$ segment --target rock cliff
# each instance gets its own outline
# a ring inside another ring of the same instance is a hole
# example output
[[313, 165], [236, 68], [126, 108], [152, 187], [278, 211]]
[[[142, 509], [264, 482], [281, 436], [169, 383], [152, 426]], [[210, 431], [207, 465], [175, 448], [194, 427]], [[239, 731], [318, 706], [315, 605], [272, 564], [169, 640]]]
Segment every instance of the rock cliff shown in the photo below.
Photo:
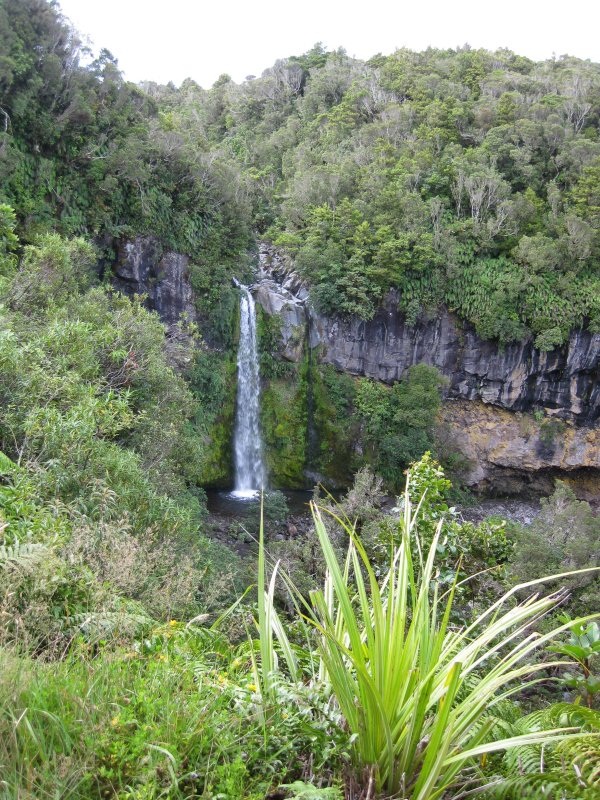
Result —
[[458, 400], [445, 403], [441, 411], [438, 435], [443, 449], [461, 452], [465, 459], [463, 478], [466, 484], [488, 493], [525, 494], [551, 494], [554, 480], [558, 477], [570, 483], [581, 498], [597, 502], [600, 497], [600, 427], [574, 426], [555, 419], [540, 419], [530, 414], [509, 411], [477, 401]]
[[549, 414], [587, 426], [600, 418], [600, 335], [581, 330], [573, 332], [566, 346], [547, 352], [537, 350], [530, 339], [500, 347], [496, 343], [480, 339], [471, 327], [460, 323], [454, 315], [443, 308], [436, 317], [422, 317], [412, 327], [398, 310], [398, 297], [390, 292], [383, 306], [371, 321], [328, 319], [309, 309], [310, 325], [310, 346], [319, 348], [323, 360], [346, 372], [373, 378], [389, 383], [399, 380], [407, 368], [416, 363], [430, 363], [449, 379], [448, 397], [477, 400], [514, 411], [542, 409]]
[[[571, 478], [583, 497], [600, 497], [600, 335], [583, 330], [574, 331], [566, 345], [550, 352], [537, 351], [530, 339], [500, 348], [496, 343], [480, 339], [473, 329], [444, 308], [435, 316], [423, 316], [410, 326], [398, 309], [398, 296], [391, 292], [374, 318], [369, 321], [322, 316], [311, 305], [308, 289], [294, 272], [292, 263], [268, 245], [261, 245], [259, 278], [253, 289], [257, 302], [268, 315], [277, 315], [281, 323], [280, 355], [289, 361], [300, 362], [309, 346], [312, 356], [352, 375], [370, 377], [390, 384], [400, 379], [409, 366], [422, 362], [436, 366], [448, 379], [440, 430], [449, 447], [464, 453], [466, 483], [482, 489], [520, 493], [528, 487], [545, 493], [551, 491], [553, 477]], [[122, 243], [114, 270], [116, 287], [128, 294], [146, 294], [148, 306], [157, 311], [175, 338], [180, 317], [197, 320], [189, 274], [189, 259], [182, 254], [163, 252], [156, 238], [148, 236]]]
[[460, 322], [455, 315], [442, 308], [436, 316], [423, 316], [410, 326], [398, 308], [398, 295], [392, 291], [372, 320], [332, 318], [321, 315], [309, 304], [307, 292], [285, 263], [265, 248], [261, 251], [262, 275], [256, 287], [256, 299], [268, 314], [279, 314], [281, 321], [281, 355], [295, 361], [302, 354], [297, 342], [307, 329], [309, 346], [318, 352], [320, 359], [347, 373], [373, 378], [388, 383], [398, 381], [410, 365], [425, 363], [436, 366], [448, 379], [447, 397], [479, 401], [513, 411], [539, 410], [580, 425], [591, 425], [600, 419], [600, 335], [583, 330], [574, 331], [566, 345], [547, 353], [536, 349], [531, 338], [501, 348], [496, 343], [480, 339], [470, 326]]
[[449, 380], [439, 430], [451, 449], [465, 455], [465, 483], [477, 488], [517, 494], [527, 489], [550, 494], [554, 477], [570, 478], [581, 495], [591, 499], [600, 497], [600, 335], [583, 330], [574, 331], [565, 346], [546, 353], [534, 348], [532, 338], [500, 348], [496, 343], [480, 339], [472, 328], [444, 308], [435, 316], [423, 316], [410, 326], [398, 309], [398, 295], [391, 292], [372, 321], [321, 316], [311, 305], [307, 289], [293, 272], [291, 264], [267, 246], [260, 250], [261, 270], [255, 289], [256, 300], [267, 314], [277, 314], [281, 322], [280, 355], [292, 361], [299, 361], [307, 344], [314, 356], [346, 373], [373, 378], [390, 384], [400, 379], [409, 366], [422, 362], [436, 366]]
[[158, 240], [150, 236], [140, 237], [119, 244], [117, 261], [114, 267], [114, 286], [127, 295], [142, 294], [147, 295], [147, 305], [157, 312], [168, 328], [176, 324], [184, 314], [189, 321], [195, 320], [196, 314], [189, 274], [189, 258], [182, 254], [171, 252], [163, 252]]

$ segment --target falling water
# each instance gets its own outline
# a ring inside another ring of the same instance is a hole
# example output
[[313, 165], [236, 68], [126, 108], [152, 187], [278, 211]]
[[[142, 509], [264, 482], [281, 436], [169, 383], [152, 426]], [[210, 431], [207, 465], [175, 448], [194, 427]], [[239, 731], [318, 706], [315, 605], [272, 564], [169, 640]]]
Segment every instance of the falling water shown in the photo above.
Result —
[[259, 394], [260, 390], [256, 330], [256, 319], [254, 299], [246, 286], [238, 285], [241, 291], [240, 310], [240, 335], [237, 365], [238, 380], [236, 421], [234, 437], [235, 479], [235, 496], [252, 496], [263, 487], [265, 479], [259, 421]]

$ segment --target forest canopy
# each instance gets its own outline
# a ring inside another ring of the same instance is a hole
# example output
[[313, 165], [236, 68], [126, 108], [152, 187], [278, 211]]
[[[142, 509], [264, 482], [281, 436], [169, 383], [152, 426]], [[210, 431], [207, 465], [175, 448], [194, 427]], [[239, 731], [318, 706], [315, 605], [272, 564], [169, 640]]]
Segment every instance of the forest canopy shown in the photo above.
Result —
[[236, 168], [252, 205], [252, 222], [258, 233], [291, 253], [301, 273], [313, 285], [313, 298], [324, 311], [370, 318], [391, 286], [400, 290], [400, 305], [410, 319], [443, 303], [476, 326], [479, 335], [505, 342], [535, 333], [537, 347], [548, 350], [564, 342], [572, 328], [587, 325], [595, 332], [600, 326], [600, 289], [598, 263], [600, 240], [600, 65], [566, 56], [539, 64], [506, 50], [491, 52], [466, 47], [456, 50], [398, 51], [389, 56], [378, 55], [365, 62], [351, 58], [342, 50], [327, 53], [319, 44], [302, 56], [280, 60], [258, 78], [237, 85], [225, 75], [207, 92], [188, 80], [179, 88], [145, 85], [174, 131], [195, 128], [207, 147]]
[[224, 74], [207, 90], [188, 79], [179, 87], [126, 83], [113, 56], [104, 49], [95, 60], [83, 59], [80, 39], [54, 5], [41, 0], [6, 0], [1, 4], [0, 123], [0, 198], [16, 209], [21, 237], [27, 241], [49, 226], [64, 234], [93, 236], [110, 261], [116, 239], [140, 233], [155, 234], [165, 246], [191, 255], [199, 265], [232, 264], [258, 235], [289, 251], [312, 288], [314, 300], [323, 311], [370, 318], [390, 287], [400, 289], [400, 306], [410, 319], [443, 303], [474, 325], [481, 336], [507, 342], [534, 333], [537, 346], [547, 351], [563, 343], [573, 327], [600, 328], [599, 250], [600, 246], [600, 65], [568, 56], [537, 63], [507, 50], [401, 50], [362, 61], [318, 44], [305, 54], [279, 60], [259, 77], [237, 84]]

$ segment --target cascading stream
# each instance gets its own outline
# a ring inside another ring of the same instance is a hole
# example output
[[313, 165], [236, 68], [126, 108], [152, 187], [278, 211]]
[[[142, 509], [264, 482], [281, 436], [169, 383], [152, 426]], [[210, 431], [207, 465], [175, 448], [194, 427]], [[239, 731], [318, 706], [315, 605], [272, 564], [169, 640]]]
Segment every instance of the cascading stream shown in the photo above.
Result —
[[259, 400], [260, 390], [256, 327], [256, 316], [254, 300], [248, 288], [240, 284], [241, 297], [240, 302], [240, 335], [237, 364], [237, 398], [236, 421], [234, 435], [235, 482], [234, 495], [239, 496], [253, 496], [262, 489], [265, 482], [265, 473], [263, 461], [259, 419]]

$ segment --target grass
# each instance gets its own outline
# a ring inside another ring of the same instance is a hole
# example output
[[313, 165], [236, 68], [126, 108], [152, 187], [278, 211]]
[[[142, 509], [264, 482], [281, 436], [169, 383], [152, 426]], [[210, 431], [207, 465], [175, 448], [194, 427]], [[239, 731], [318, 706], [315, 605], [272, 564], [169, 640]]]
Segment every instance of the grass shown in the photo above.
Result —
[[[438, 528], [426, 553], [420, 549], [417, 529], [420, 510], [405, 496], [398, 543], [391, 549], [388, 571], [377, 575], [351, 525], [345, 525], [349, 549], [340, 560], [330, 540], [323, 511], [313, 505], [314, 529], [328, 571], [323, 588], [302, 599], [276, 563], [269, 576], [264, 527], [260, 528], [255, 630], [246, 642], [234, 644], [212, 627], [175, 621], [151, 626], [139, 638], [86, 642], [80, 636], [61, 660], [47, 662], [5, 650], [0, 652], [0, 800], [126, 800], [262, 800], [269, 795], [308, 798], [340, 797], [343, 782], [347, 799], [396, 796], [409, 800], [434, 800], [459, 796], [495, 751], [550, 746], [553, 742], [575, 741], [578, 715], [560, 712], [556, 724], [523, 729], [499, 725], [494, 712], [524, 687], [534, 686], [549, 665], [562, 666], [562, 660], [536, 661], [536, 653], [574, 621], [538, 635], [534, 625], [561, 602], [563, 592], [517, 600], [524, 590], [536, 591], [541, 581], [514, 588], [471, 623], [460, 627], [451, 623], [456, 585], [444, 594], [434, 566], [442, 529]], [[278, 579], [287, 583], [300, 612], [293, 621], [276, 609], [275, 588]], [[251, 610], [240, 600], [219, 619], [242, 629], [251, 621]]]
[[[42, 800], [46, 798], [162, 798], [215, 797], [260, 800], [273, 784], [300, 776], [302, 755], [307, 749], [308, 736], [303, 744], [298, 741], [297, 718], [282, 719], [279, 709], [261, 718], [256, 687], [252, 685], [250, 648], [236, 650], [219, 637], [179, 624], [159, 627], [137, 650], [112, 650], [107, 646], [94, 655], [85, 647], [58, 663], [41, 663], [4, 653], [0, 654], [0, 798], [7, 800]], [[265, 727], [283, 733], [264, 738]]]

